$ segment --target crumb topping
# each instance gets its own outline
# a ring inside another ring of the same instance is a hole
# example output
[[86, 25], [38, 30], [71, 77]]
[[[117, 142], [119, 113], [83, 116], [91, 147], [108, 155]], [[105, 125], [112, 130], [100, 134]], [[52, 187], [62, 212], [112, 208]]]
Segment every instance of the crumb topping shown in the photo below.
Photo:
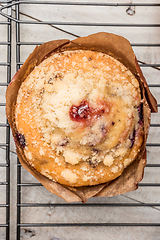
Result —
[[[95, 168], [98, 174], [103, 177], [104, 172], [99, 170], [100, 164], [109, 169], [111, 175], [117, 172], [135, 159], [130, 156], [133, 148], [137, 145], [136, 133], [140, 128], [142, 120], [140, 120], [140, 104], [141, 98], [138, 80], [134, 76], [124, 65], [109, 55], [97, 52], [80, 50], [68, 51], [54, 54], [45, 60], [34, 69], [22, 84], [18, 94], [15, 115], [20, 142], [24, 142], [22, 137], [25, 131], [25, 127], [22, 127], [19, 119], [27, 122], [31, 113], [34, 120], [34, 125], [30, 121], [30, 128], [36, 128], [39, 134], [42, 144], [37, 153], [41, 159], [47, 155], [46, 147], [50, 150], [50, 154], [56, 165], [60, 167], [64, 166], [71, 166], [71, 169], [61, 170], [61, 177], [72, 184], [76, 182], [78, 178], [78, 173], [74, 172], [72, 167], [85, 163], [85, 166], [80, 165], [81, 170], [85, 173], [83, 180], [86, 184], [96, 178], [93, 173], [89, 172], [89, 168]], [[28, 135], [25, 140], [26, 148], [25, 152], [26, 156], [29, 160], [33, 160], [33, 155], [29, 150], [29, 143], [27, 143], [32, 134]], [[31, 143], [34, 147], [38, 146], [38, 141], [33, 135]], [[22, 102], [24, 106], [23, 115], [21, 108]]]
[[67, 181], [72, 184], [73, 183], [75, 183], [77, 179], [77, 175], [72, 172], [71, 170], [67, 169], [65, 170], [61, 173], [61, 174], [63, 178]]

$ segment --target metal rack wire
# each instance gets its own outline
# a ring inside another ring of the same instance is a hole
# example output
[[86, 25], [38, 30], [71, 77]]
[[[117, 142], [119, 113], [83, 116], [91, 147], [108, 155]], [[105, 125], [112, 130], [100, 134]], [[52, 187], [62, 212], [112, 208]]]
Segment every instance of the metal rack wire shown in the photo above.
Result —
[[[4, 170], [6, 174], [5, 175], [5, 181], [0, 181], [0, 190], [3, 194], [2, 187], [5, 187], [5, 203], [0, 204], [0, 211], [5, 208], [4, 224], [0, 224], [0, 228], [2, 228], [6, 229], [5, 232], [5, 240], [9, 240], [10, 230], [10, 130], [9, 126], [8, 121], [2, 122], [2, 117], [0, 123], [0, 128], [1, 128], [5, 129], [6, 135], [4, 142], [0, 142], [0, 147], [2, 151], [5, 151], [5, 158], [1, 159], [0, 168]], [[0, 22], [0, 26], [3, 25], [5, 26], [7, 33], [7, 39], [4, 39], [4, 41], [0, 42], [0, 46], [6, 46], [6, 50], [4, 54], [6, 54], [7, 58], [6, 62], [0, 62], [0, 68], [6, 68], [6, 79], [5, 79], [1, 82], [0, 83], [0, 87], [7, 87], [10, 81], [11, 75], [11, 20], [8, 18], [3, 18], [2, 22], [1, 20]], [[5, 108], [5, 104], [6, 103], [2, 102], [0, 104], [0, 108]], [[7, 13], [10, 17], [11, 13], [10, 10], [9, 9]], [[0, 1], [0, 5], [5, 2]]]
[[[47, 6], [55, 5], [64, 6], [84, 6], [84, 8], [95, 6], [97, 7], [111, 7], [115, 8], [124, 7], [142, 7], [155, 8], [160, 7], [159, 3], [115, 3], [107, 2], [103, 3], [95, 2], [87, 2], [41, 1], [9, 1], [7, 5], [8, 8], [15, 7], [15, 17], [10, 17], [2, 11], [7, 7], [2, 8], [1, 13], [5, 17], [9, 18], [6, 24], [8, 28], [8, 43], [0, 43], [1, 44], [7, 44], [8, 48], [8, 60], [6, 64], [8, 70], [7, 81], [7, 85], [10, 79], [10, 48], [11, 44], [10, 33], [11, 29], [10, 26], [10, 22], [13, 21], [16, 23], [16, 65], [18, 70], [23, 63], [21, 59], [21, 47], [35, 46], [40, 44], [43, 42], [27, 41], [21, 41], [21, 27], [29, 25], [46, 25], [54, 26], [57, 30], [68, 34], [72, 37], [78, 37], [78, 34], [65, 30], [60, 26], [73, 26], [88, 27], [86, 26], [97, 27], [97, 33], [98, 31], [98, 27], [119, 27], [128, 29], [129, 28], [141, 28], [142, 34], [144, 28], [155, 28], [159, 29], [160, 25], [159, 23], [141, 23], [137, 24], [131, 23], [124, 23], [114, 22], [110, 23], [96, 22], [89, 22], [73, 21], [67, 22], [65, 21], [41, 20], [34, 18], [27, 20], [21, 20], [20, 15], [22, 5], [29, 5], [34, 8], [39, 4]], [[129, 218], [127, 222], [80, 222], [73, 222], [69, 223], [63, 222], [59, 222], [43, 223], [43, 219], [40, 223], [34, 222], [30, 222], [24, 223], [22, 220], [24, 208], [35, 208], [39, 209], [44, 207], [63, 208], [96, 208], [124, 208], [128, 207], [137, 208], [160, 207], [160, 201], [154, 202], [143, 202], [139, 201], [131, 203], [118, 203], [120, 202], [112, 203], [99, 203], [97, 202], [84, 204], [78, 203], [71, 204], [63, 203], [48, 203], [46, 198], [46, 203], [30, 202], [22, 203], [23, 189], [27, 187], [30, 188], [44, 187], [39, 183], [22, 182], [22, 178], [23, 174], [21, 164], [17, 160], [17, 240], [21, 239], [21, 228], [40, 227], [91, 227], [160, 227], [160, 222], [141, 222], [143, 221], [130, 222]], [[0, 185], [5, 184], [7, 193], [6, 205], [0, 205], [0, 207], [6, 207], [7, 220], [5, 226], [8, 230], [9, 226], [9, 129], [8, 124], [1, 124], [0, 127], [6, 127], [7, 135], [6, 143], [1, 145], [6, 147], [6, 164], [0, 167], [7, 167], [7, 176], [6, 183], [0, 183]], [[156, 71], [160, 71], [160, 63], [148, 63], [139, 60], [139, 63], [142, 68], [146, 68]], [[156, 43], [132, 43], [132, 47], [147, 47], [151, 49], [155, 47], [159, 49], [160, 47], [160, 42]], [[155, 181], [156, 182], [143, 182], [138, 184], [140, 188], [160, 188], [160, 183]], [[152, 141], [147, 143], [147, 149], [160, 149], [160, 143]], [[146, 167], [151, 170], [151, 169], [160, 167], [159, 163], [154, 163], [149, 162]], [[151, 88], [160, 88], [160, 83], [149, 83]], [[151, 129], [155, 129], [160, 127], [160, 122], [151, 124]], [[6, 235], [6, 239], [9, 239], [9, 235]], [[1, 102], [0, 106], [5, 106]], [[160, 103], [158, 103], [158, 107], [160, 107]]]

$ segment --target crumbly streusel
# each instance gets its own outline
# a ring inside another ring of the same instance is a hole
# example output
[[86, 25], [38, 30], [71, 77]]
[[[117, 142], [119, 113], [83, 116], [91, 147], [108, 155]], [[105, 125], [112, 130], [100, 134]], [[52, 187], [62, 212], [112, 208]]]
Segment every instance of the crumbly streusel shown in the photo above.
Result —
[[143, 122], [140, 118], [141, 104], [141, 98], [138, 80], [134, 76], [124, 65], [112, 57], [106, 54], [90, 51], [79, 50], [75, 51], [68, 51], [54, 54], [45, 60], [31, 72], [27, 78], [22, 84], [18, 94], [16, 108], [16, 124], [18, 133], [25, 136], [26, 146], [24, 150], [28, 162], [40, 173], [62, 184], [75, 186], [94, 185], [112, 180], [119, 176], [127, 165], [134, 161], [143, 142]]

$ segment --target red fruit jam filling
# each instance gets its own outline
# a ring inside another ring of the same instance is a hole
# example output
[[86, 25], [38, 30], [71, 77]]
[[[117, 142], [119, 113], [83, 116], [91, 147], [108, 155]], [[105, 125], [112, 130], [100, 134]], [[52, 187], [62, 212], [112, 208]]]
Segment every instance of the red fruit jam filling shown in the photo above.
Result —
[[81, 122], [85, 123], [89, 123], [90, 122], [94, 119], [98, 119], [104, 114], [109, 113], [109, 110], [110, 104], [103, 102], [99, 104], [98, 108], [95, 109], [88, 104], [90, 103], [86, 100], [83, 100], [80, 104], [79, 106], [73, 105], [71, 107], [69, 112], [70, 118], [73, 121]]

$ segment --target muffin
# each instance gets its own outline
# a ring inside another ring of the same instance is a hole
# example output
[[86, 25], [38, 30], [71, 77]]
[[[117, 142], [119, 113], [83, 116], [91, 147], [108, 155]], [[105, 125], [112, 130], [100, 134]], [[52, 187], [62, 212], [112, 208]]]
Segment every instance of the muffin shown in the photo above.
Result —
[[150, 92], [128, 40], [113, 34], [99, 33], [83, 38], [79, 38], [71, 42], [67, 40], [53, 41], [36, 48], [13, 79], [12, 83], [7, 90], [7, 106], [6, 111], [17, 147], [17, 153], [23, 166], [33, 174], [47, 189], [68, 201], [73, 201], [75, 195], [84, 201], [92, 196], [110, 196], [132, 190], [137, 189], [137, 183], [142, 179], [144, 167], [146, 163], [145, 148], [149, 127], [151, 110], [157, 112], [156, 101]]
[[24, 153], [28, 163], [43, 175], [54, 181], [62, 184], [76, 187], [101, 184], [117, 178], [130, 163], [135, 160], [143, 142], [143, 124], [140, 89], [138, 81], [131, 72], [122, 63], [110, 56], [99, 52], [84, 50], [75, 50], [56, 53], [47, 58], [34, 69], [22, 84], [19, 90], [15, 110], [15, 120], [17, 132], [17, 139], [24, 149]]

